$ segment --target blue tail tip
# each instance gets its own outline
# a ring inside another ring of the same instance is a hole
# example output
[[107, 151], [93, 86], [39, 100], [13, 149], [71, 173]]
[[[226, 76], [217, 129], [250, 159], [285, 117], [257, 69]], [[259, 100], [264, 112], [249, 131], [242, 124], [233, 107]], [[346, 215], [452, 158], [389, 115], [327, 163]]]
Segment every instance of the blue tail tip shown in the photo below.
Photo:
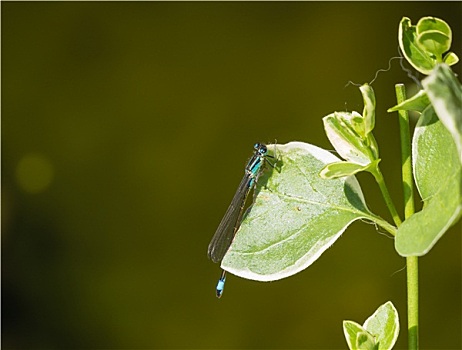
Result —
[[220, 278], [217, 284], [216, 290], [216, 294], [217, 298], [221, 298], [221, 297], [223, 293], [225, 281], [225, 278], [221, 279]]

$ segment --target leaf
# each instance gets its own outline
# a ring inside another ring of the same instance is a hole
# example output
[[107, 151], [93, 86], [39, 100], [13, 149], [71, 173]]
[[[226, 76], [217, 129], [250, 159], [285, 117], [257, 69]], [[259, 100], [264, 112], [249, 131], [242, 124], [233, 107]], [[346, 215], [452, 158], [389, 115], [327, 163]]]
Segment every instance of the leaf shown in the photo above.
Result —
[[437, 58], [441, 58], [442, 54], [446, 52], [450, 49], [452, 38], [452, 33], [448, 24], [443, 20], [433, 17], [423, 17], [418, 22], [416, 26], [417, 40], [421, 47], [425, 48], [426, 51], [434, 54]]
[[[365, 166], [375, 159], [378, 154], [374, 154], [375, 148], [373, 149], [367, 143], [372, 137], [365, 137], [364, 120], [360, 114], [356, 112], [334, 112], [324, 117], [323, 120], [324, 128], [327, 136], [332, 145], [339, 154], [346, 160], [350, 162]], [[372, 136], [372, 134], [367, 135]]]
[[418, 191], [424, 202], [424, 207], [420, 212], [416, 213], [402, 223], [398, 229], [395, 241], [395, 248], [401, 256], [418, 256], [425, 255], [451, 226], [456, 223], [462, 213], [462, 170], [461, 164], [456, 146], [451, 135], [438, 118], [433, 108], [429, 106], [422, 114], [416, 127], [414, 134], [412, 146], [414, 177]]
[[365, 331], [366, 332], [362, 332], [358, 333], [356, 343], [356, 349], [361, 350], [377, 350], [377, 345], [379, 345], [375, 342], [374, 338], [369, 332]]
[[331, 163], [327, 165], [321, 170], [320, 175], [323, 178], [328, 179], [332, 179], [346, 176], [350, 176], [365, 170], [369, 166], [363, 166], [355, 163], [347, 162], [339, 162]]
[[447, 65], [442, 64], [437, 66], [435, 70], [426, 78], [422, 82], [425, 90], [439, 118], [451, 134], [457, 147], [461, 163], [462, 161], [462, 87], [452, 71]]
[[451, 66], [457, 63], [459, 60], [458, 56], [454, 53], [452, 52], [448, 52], [443, 58], [443, 62], [448, 65]]
[[343, 321], [343, 328], [345, 337], [348, 345], [351, 350], [358, 349], [373, 349], [388, 350], [393, 348], [399, 334], [399, 319], [397, 311], [391, 302], [390, 301], [380, 306], [365, 322], [362, 326], [353, 321]]
[[[448, 24], [444, 21], [440, 19], [432, 17], [424, 17], [420, 19], [416, 26], [411, 25], [410, 18], [404, 17], [400, 22], [398, 38], [401, 51], [410, 64], [418, 71], [424, 74], [428, 75], [438, 63], [443, 63], [442, 55], [450, 49], [452, 38], [452, 33]], [[451, 65], [457, 62], [458, 58], [455, 54], [450, 52], [444, 57], [444, 62]]]
[[[244, 278], [262, 281], [272, 281], [291, 276], [301, 271], [313, 263], [328, 248], [334, 243], [352, 222], [361, 218], [374, 219], [366, 206], [360, 186], [354, 177], [329, 180], [322, 179], [318, 174], [326, 164], [339, 161], [337, 157], [327, 151], [307, 143], [293, 142], [284, 145], [275, 145], [278, 162], [274, 169], [267, 168], [260, 177], [257, 184], [255, 202], [246, 215], [229, 250], [222, 261], [221, 267], [231, 273]], [[268, 149], [272, 150], [274, 146], [269, 144]]]
[[435, 65], [435, 59], [426, 51], [418, 44], [417, 39], [416, 27], [411, 24], [411, 20], [404, 16], [400, 23], [398, 37], [400, 49], [407, 60], [416, 70], [424, 74], [428, 75], [431, 71]]
[[[444, 21], [440, 19], [433, 17], [428, 16], [426, 17], [422, 17], [418, 22], [416, 26], [416, 30], [419, 35], [420, 35], [428, 31], [436, 31], [450, 37], [452, 36], [451, 31], [451, 29], [448, 24]], [[449, 46], [446, 50], [446, 51], [449, 50]]]
[[375, 95], [372, 87], [367, 84], [365, 84], [359, 87], [363, 97], [364, 105], [363, 113], [365, 134], [369, 134], [374, 129], [375, 125], [375, 112], [376, 104]]
[[357, 349], [358, 340], [358, 336], [359, 336], [365, 332], [366, 332], [364, 328], [356, 322], [352, 321], [345, 320], [344, 322], [343, 320], [343, 329], [344, 333], [348, 346], [350, 350], [354, 350]]
[[355, 112], [350, 113], [346, 112], [335, 112], [328, 115], [323, 118], [324, 129], [329, 140], [337, 152], [345, 159], [351, 162], [366, 166], [370, 161], [368, 154], [368, 150], [361, 141], [358, 130], [360, 124], [357, 120], [362, 121], [362, 117], [359, 113]]
[[329, 179], [333, 179], [341, 177], [354, 175], [359, 172], [368, 171], [372, 173], [377, 169], [380, 159], [378, 159], [365, 166], [360, 165], [355, 163], [347, 162], [339, 162], [331, 163], [327, 165], [321, 170], [320, 175], [322, 178]]
[[380, 306], [375, 312], [375, 313], [366, 320], [363, 326], [370, 334], [374, 335], [376, 343], [379, 345], [379, 349], [382, 350], [392, 349], [396, 341], [399, 334], [399, 319], [397, 310], [389, 300], [388, 302]]
[[323, 118], [324, 129], [329, 140], [335, 149], [343, 158], [351, 163], [355, 163], [364, 166], [369, 164], [379, 158], [379, 152], [377, 144], [372, 132], [375, 125], [375, 97], [373, 89], [367, 84], [363, 84], [360, 89], [364, 102], [363, 116], [356, 112], [335, 112], [328, 115]]
[[408, 110], [417, 111], [421, 113], [425, 108], [427, 108], [430, 103], [430, 101], [425, 90], [420, 90], [419, 92], [412, 97], [391, 108], [386, 111], [390, 112], [394, 112], [400, 110]]

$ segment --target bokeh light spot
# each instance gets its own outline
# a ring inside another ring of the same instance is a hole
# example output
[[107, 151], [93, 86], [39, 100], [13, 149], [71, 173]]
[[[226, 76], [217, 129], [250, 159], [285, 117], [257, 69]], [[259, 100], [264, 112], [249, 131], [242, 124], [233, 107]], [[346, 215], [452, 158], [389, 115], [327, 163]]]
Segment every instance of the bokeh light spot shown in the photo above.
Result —
[[19, 186], [22, 190], [28, 193], [35, 194], [42, 192], [48, 188], [53, 179], [53, 166], [47, 157], [40, 154], [29, 154], [22, 157], [19, 162], [16, 169], [16, 179]]

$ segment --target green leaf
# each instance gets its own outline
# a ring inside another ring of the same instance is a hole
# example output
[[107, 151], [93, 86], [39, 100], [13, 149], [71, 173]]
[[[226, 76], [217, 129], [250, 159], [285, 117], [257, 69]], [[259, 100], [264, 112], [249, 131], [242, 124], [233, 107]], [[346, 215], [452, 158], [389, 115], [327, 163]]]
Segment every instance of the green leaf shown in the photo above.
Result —
[[425, 255], [451, 226], [456, 223], [462, 213], [462, 167], [456, 146], [450, 133], [438, 118], [433, 108], [429, 106], [422, 114], [416, 127], [414, 134], [412, 147], [414, 176], [417, 188], [424, 202], [424, 207], [421, 212], [416, 213], [402, 223], [398, 229], [395, 241], [395, 247], [398, 253], [403, 256], [418, 256]]
[[351, 350], [358, 349], [366, 349], [371, 350], [375, 349], [386, 350], [392, 349], [396, 341], [399, 334], [399, 319], [397, 311], [391, 302], [389, 301], [378, 308], [365, 322], [362, 326], [353, 321], [343, 321], [343, 328], [345, 337], [348, 345]]
[[334, 162], [336, 163], [331, 163], [327, 165], [321, 170], [320, 175], [322, 178], [329, 179], [333, 179], [353, 175], [361, 171], [363, 171], [369, 166], [363, 166], [355, 163], [347, 162]]
[[388, 112], [394, 112], [400, 110], [408, 110], [417, 111], [421, 113], [425, 108], [427, 108], [430, 103], [430, 101], [428, 97], [426, 92], [424, 90], [420, 90], [419, 92], [412, 97], [389, 109], [388, 108]]
[[[436, 31], [440, 32], [445, 35], [451, 37], [451, 29], [448, 24], [444, 21], [440, 19], [433, 17], [427, 16], [429, 17], [422, 17], [418, 22], [416, 26], [416, 30], [419, 35], [420, 35], [428, 31]], [[450, 48], [448, 47], [446, 51]]]
[[444, 21], [440, 19], [432, 17], [425, 17], [419, 20], [416, 26], [411, 25], [410, 18], [404, 17], [400, 22], [398, 38], [401, 51], [410, 64], [418, 71], [426, 75], [430, 74], [434, 67], [438, 64], [444, 62], [450, 65], [457, 63], [458, 59], [457, 55], [451, 52], [447, 54], [443, 60], [442, 55], [450, 49], [452, 38], [452, 33], [448, 24]]
[[364, 171], [368, 171], [373, 173], [376, 169], [381, 159], [378, 159], [365, 166], [360, 165], [355, 163], [347, 162], [339, 162], [331, 163], [327, 165], [321, 170], [320, 175], [322, 178], [329, 179], [333, 179], [341, 177], [354, 175], [359, 172]]
[[462, 86], [459, 82], [450, 68], [445, 63], [437, 66], [433, 72], [426, 78], [422, 82], [425, 90], [439, 118], [451, 134], [456, 146], [462, 163]]
[[436, 61], [423, 47], [421, 47], [417, 41], [417, 36], [416, 27], [411, 24], [411, 20], [405, 16], [401, 21], [399, 27], [399, 31], [398, 36], [399, 44], [401, 51], [409, 63], [418, 71], [424, 74], [428, 75], [431, 71], [435, 65]]
[[357, 349], [358, 341], [358, 336], [362, 335], [365, 331], [366, 332], [364, 328], [356, 322], [352, 321], [345, 320], [344, 322], [343, 320], [343, 329], [344, 333], [348, 346], [350, 350], [354, 350]]
[[451, 66], [457, 63], [459, 60], [458, 56], [454, 53], [452, 52], [450, 52], [446, 54], [443, 59], [443, 62], [448, 65]]
[[382, 350], [392, 349], [396, 341], [399, 334], [399, 319], [397, 310], [389, 300], [388, 302], [380, 306], [375, 312], [375, 313], [366, 320], [363, 326], [370, 334], [374, 335], [376, 343], [379, 345], [379, 349]]
[[328, 115], [323, 118], [324, 127], [327, 137], [337, 152], [347, 161], [361, 165], [368, 165], [379, 153], [375, 154], [375, 148], [371, 148], [370, 141], [372, 134], [369, 134], [366, 138], [364, 126], [364, 120], [360, 114], [356, 112], [335, 112]]
[[369, 332], [365, 331], [357, 334], [356, 347], [356, 349], [361, 350], [376, 350], [378, 349], [378, 345], [375, 341], [374, 337]]
[[323, 118], [324, 128], [327, 136], [337, 152], [346, 160], [352, 163], [364, 166], [369, 164], [380, 157], [377, 144], [372, 132], [375, 125], [375, 96], [373, 90], [367, 83], [360, 87], [364, 102], [363, 116], [356, 112], [335, 112], [328, 115]]
[[369, 134], [374, 129], [375, 125], [375, 115], [376, 101], [374, 92], [371, 86], [364, 84], [360, 88], [363, 98], [364, 104], [363, 115], [365, 128], [365, 135]]
[[446, 52], [450, 49], [452, 38], [452, 33], [448, 24], [443, 20], [433, 17], [422, 17], [416, 25], [417, 41], [420, 46], [424, 48], [427, 52], [431, 53], [437, 57], [440, 62], [441, 60], [442, 54]]
[[[329, 180], [322, 179], [318, 174], [326, 164], [340, 161], [337, 157], [327, 151], [306, 143], [292, 142], [284, 145], [276, 145], [277, 164], [274, 169], [267, 167], [258, 180], [254, 204], [246, 214], [230, 248], [222, 261], [221, 267], [231, 273], [244, 278], [262, 281], [271, 281], [291, 276], [301, 271], [318, 259], [323, 252], [333, 244], [353, 221], [363, 218], [372, 220], [376, 219], [367, 208], [360, 186], [354, 177]], [[269, 144], [268, 149], [272, 150], [274, 146]]]
[[361, 132], [359, 125], [363, 118], [356, 112], [349, 113], [347, 112], [335, 112], [323, 118], [324, 129], [329, 140], [337, 152], [345, 159], [351, 162], [366, 166], [370, 161], [368, 150], [362, 142], [360, 134]]

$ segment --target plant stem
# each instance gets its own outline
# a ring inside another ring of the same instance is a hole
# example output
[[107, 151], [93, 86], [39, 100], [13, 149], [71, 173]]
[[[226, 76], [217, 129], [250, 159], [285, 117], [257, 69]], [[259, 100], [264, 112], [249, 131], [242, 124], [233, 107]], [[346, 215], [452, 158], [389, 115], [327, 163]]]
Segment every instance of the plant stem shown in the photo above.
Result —
[[397, 236], [396, 235], [397, 228], [391, 224], [387, 221], [383, 219], [379, 216], [377, 216], [373, 214], [369, 215], [371, 216], [365, 217], [377, 225], [383, 228], [384, 229], [393, 236]]
[[[411, 152], [410, 129], [408, 112], [404, 110], [400, 110], [398, 113], [399, 117], [400, 135], [401, 144], [402, 164], [403, 195], [404, 197], [404, 208], [405, 220], [415, 213], [414, 202], [414, 193], [412, 169], [411, 156]], [[404, 84], [397, 84], [395, 87], [398, 103], [400, 103], [406, 99], [406, 94]]]
[[419, 326], [418, 322], [419, 310], [418, 300], [419, 296], [418, 289], [418, 257], [416, 256], [406, 257], [407, 273], [408, 311], [408, 350], [415, 350], [419, 349]]
[[[412, 174], [411, 153], [409, 118], [407, 111], [402, 110], [398, 112], [399, 114], [399, 119], [402, 159], [402, 172], [405, 220], [415, 213], [414, 202], [414, 191]], [[419, 346], [418, 303], [418, 257], [412, 256], [406, 258], [407, 268], [407, 284], [408, 306], [408, 348], [411, 350], [417, 350]], [[406, 100], [406, 94], [404, 84], [397, 84], [395, 88], [398, 104]]]
[[394, 205], [389, 192], [385, 183], [384, 177], [383, 176], [378, 165], [377, 165], [372, 173], [374, 175], [375, 179], [378, 184], [384, 198], [386, 204], [392, 216], [394, 222], [396, 226], [398, 226], [402, 223], [401, 218], [400, 218], [395, 206]]
[[378, 217], [376, 220], [377, 224], [383, 228], [392, 235], [395, 236], [396, 234], [396, 227], [390, 224], [386, 221], [382, 219], [378, 220]]

